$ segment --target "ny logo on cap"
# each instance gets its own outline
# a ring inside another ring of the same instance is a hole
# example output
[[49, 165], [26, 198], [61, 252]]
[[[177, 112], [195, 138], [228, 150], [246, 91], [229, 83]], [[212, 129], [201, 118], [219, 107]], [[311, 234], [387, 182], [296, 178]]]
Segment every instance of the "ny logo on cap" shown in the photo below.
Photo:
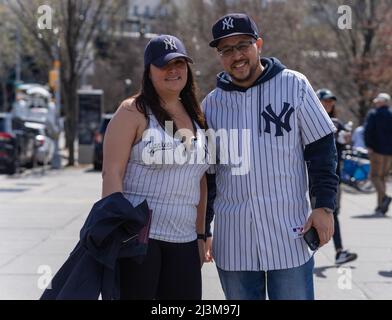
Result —
[[222, 30], [228, 29], [226, 30], [228, 30], [232, 28], [234, 28], [233, 22], [233, 18], [232, 17], [228, 17], [223, 20], [223, 26]]
[[165, 46], [165, 50], [172, 50], [176, 49], [177, 51], [177, 47], [173, 38], [169, 38], [169, 37], [164, 39]]

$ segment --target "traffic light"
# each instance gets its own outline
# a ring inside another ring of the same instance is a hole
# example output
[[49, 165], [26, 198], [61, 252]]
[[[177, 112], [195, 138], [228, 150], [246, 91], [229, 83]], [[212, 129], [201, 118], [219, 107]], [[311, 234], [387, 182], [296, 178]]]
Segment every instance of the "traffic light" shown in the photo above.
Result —
[[57, 91], [58, 87], [59, 75], [60, 65], [60, 61], [56, 60], [55, 60], [53, 64], [53, 69], [49, 71], [49, 84], [50, 88], [54, 91]]

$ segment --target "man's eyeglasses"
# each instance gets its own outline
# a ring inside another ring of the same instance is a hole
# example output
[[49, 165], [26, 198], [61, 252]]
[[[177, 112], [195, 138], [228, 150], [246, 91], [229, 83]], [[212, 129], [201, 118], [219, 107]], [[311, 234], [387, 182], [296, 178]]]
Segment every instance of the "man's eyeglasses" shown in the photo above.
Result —
[[218, 54], [222, 57], [226, 58], [230, 57], [234, 55], [234, 49], [244, 54], [247, 53], [250, 48], [256, 41], [257, 40], [250, 40], [246, 41], [242, 41], [236, 45], [232, 46], [226, 46], [219, 50], [218, 48]]

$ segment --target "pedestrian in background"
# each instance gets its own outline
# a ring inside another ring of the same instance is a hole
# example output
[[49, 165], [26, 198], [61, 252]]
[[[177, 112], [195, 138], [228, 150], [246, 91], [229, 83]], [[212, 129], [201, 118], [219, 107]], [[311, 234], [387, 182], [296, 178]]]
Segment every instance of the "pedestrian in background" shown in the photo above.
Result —
[[370, 177], [377, 192], [377, 206], [374, 213], [384, 215], [387, 213], [392, 199], [386, 192], [386, 180], [390, 170], [392, 161], [392, 123], [391, 98], [389, 94], [385, 93], [380, 93], [373, 101], [375, 109], [370, 111], [365, 122], [365, 142], [368, 152], [371, 165]]
[[[351, 133], [345, 129], [344, 124], [337, 117], [336, 106], [337, 98], [329, 89], [321, 89], [316, 92], [319, 99], [337, 129], [335, 133], [335, 139], [338, 158], [336, 173], [340, 179], [341, 171], [342, 153], [345, 148], [351, 141]], [[340, 211], [341, 195], [341, 191], [340, 180], [339, 182], [336, 203], [336, 208], [333, 213], [334, 215], [334, 228], [333, 241], [335, 249], [335, 263], [339, 265], [340, 264], [346, 263], [357, 259], [357, 254], [343, 249], [341, 230], [338, 216]]]

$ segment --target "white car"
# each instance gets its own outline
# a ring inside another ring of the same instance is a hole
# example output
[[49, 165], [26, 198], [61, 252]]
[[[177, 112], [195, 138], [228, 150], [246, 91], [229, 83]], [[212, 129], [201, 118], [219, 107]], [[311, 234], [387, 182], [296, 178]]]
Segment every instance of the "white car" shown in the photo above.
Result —
[[36, 144], [36, 152], [35, 156], [36, 156], [37, 163], [42, 164], [48, 164], [51, 162], [54, 152], [55, 145], [53, 140], [49, 137], [48, 137], [46, 128], [45, 124], [36, 122], [25, 122], [25, 126], [32, 129], [35, 129], [37, 134], [35, 138]]

